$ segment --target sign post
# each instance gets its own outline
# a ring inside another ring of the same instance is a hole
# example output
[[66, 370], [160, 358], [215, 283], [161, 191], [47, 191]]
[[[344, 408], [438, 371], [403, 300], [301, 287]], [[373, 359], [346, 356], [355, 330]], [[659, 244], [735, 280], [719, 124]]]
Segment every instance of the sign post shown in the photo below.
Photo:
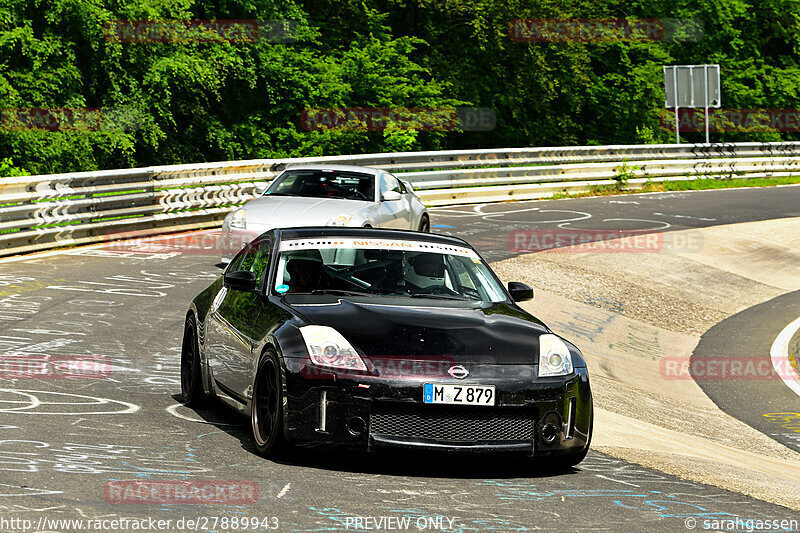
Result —
[[720, 68], [718, 64], [711, 65], [705, 64], [702, 65], [682, 65], [664, 66], [665, 94], [665, 108], [674, 108], [675, 112], [676, 136], [676, 143], [680, 144], [679, 131], [679, 108], [695, 108], [704, 107], [706, 143], [710, 143], [709, 128], [709, 107], [721, 108]]

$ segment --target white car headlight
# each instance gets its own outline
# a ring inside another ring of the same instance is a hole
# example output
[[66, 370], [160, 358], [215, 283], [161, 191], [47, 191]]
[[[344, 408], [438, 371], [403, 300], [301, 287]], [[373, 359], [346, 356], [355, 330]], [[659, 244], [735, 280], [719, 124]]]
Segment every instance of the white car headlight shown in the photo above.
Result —
[[336, 329], [326, 326], [319, 326], [313, 325], [299, 328], [304, 340], [311, 359], [316, 365], [334, 368], [367, 371], [366, 366], [360, 356], [344, 337]]
[[352, 220], [354, 216], [345, 214], [340, 215], [336, 216], [327, 221], [326, 226], [348, 226]]
[[539, 361], [538, 376], [542, 377], [559, 376], [571, 374], [573, 370], [570, 352], [565, 343], [555, 335], [551, 334], [544, 334], [539, 337]]
[[244, 229], [246, 228], [246, 209], [240, 209], [235, 211], [231, 217], [229, 224], [229, 227], [233, 228]]

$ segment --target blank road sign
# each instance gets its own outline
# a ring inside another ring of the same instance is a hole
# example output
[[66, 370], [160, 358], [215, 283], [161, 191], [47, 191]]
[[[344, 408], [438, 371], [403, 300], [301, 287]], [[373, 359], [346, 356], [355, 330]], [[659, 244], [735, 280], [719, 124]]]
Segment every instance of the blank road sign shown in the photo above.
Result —
[[666, 97], [665, 108], [676, 108], [676, 85], [677, 87], [677, 107], [684, 108], [701, 108], [708, 107], [717, 108], [721, 107], [720, 74], [719, 65], [678, 65], [678, 66], [664, 66]]

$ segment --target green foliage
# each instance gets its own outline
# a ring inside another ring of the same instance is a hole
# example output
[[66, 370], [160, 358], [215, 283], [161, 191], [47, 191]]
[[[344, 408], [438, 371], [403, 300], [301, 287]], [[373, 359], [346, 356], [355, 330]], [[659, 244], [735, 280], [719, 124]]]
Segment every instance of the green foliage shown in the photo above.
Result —
[[24, 169], [14, 166], [13, 161], [9, 158], [5, 158], [0, 160], [0, 177], [8, 177], [25, 176], [30, 174]]
[[387, 152], [397, 152], [412, 151], [417, 148], [417, 142], [418, 132], [413, 129], [408, 130], [394, 127], [389, 127], [384, 132], [384, 143]]
[[[205, 0], [6, 0], [0, 7], [0, 109], [5, 109], [0, 127], [0, 154], [32, 174], [261, 157], [307, 156], [389, 151], [563, 145], [589, 145], [672, 142], [674, 134], [663, 118], [663, 64], [720, 63], [722, 70], [722, 96], [725, 109], [796, 108], [800, 90], [800, 4], [783, 0], [606, 0], [597, 3], [586, 0], [450, 0], [441, 3], [418, 0], [227, 0], [221, 3]], [[522, 19], [677, 19], [697, 22], [703, 37], [680, 43], [668, 40], [585, 42], [520, 42], [509, 39], [509, 22]], [[294, 42], [115, 42], [104, 29], [111, 20], [197, 19], [292, 20], [297, 24]], [[493, 108], [497, 126], [490, 131], [435, 131], [399, 123], [379, 131], [304, 129], [302, 115], [308, 108], [452, 108], [462, 106]], [[31, 108], [92, 108], [106, 114], [124, 112], [137, 118], [126, 127], [72, 128], [68, 124], [57, 132], [8, 126], [7, 114]], [[795, 140], [797, 133], [741, 130], [712, 134], [712, 141]], [[703, 132], [681, 132], [684, 141], [703, 142]]]
[[636, 178], [636, 171], [641, 169], [641, 165], [628, 165], [626, 159], [622, 163], [621, 167], [615, 169], [615, 174], [613, 178], [616, 183], [616, 188], [619, 190], [626, 190], [628, 181], [632, 178]]
[[635, 131], [635, 143], [640, 144], [658, 144], [668, 142], [665, 138], [664, 132], [659, 133], [652, 127], [646, 124], [640, 126], [636, 126]]

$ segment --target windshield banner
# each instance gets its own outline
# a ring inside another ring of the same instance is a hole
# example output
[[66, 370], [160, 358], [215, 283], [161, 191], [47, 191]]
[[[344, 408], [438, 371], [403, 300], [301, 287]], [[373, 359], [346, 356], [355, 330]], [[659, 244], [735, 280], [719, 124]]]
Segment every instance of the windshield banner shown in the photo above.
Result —
[[349, 248], [356, 249], [399, 250], [413, 252], [426, 252], [453, 255], [472, 258], [478, 260], [479, 256], [475, 251], [467, 248], [440, 243], [420, 241], [385, 239], [353, 238], [349, 237], [335, 237], [325, 238], [315, 237], [317, 238], [294, 239], [281, 242], [280, 247], [280, 252], [315, 249], [319, 250], [326, 249], [345, 249]]

